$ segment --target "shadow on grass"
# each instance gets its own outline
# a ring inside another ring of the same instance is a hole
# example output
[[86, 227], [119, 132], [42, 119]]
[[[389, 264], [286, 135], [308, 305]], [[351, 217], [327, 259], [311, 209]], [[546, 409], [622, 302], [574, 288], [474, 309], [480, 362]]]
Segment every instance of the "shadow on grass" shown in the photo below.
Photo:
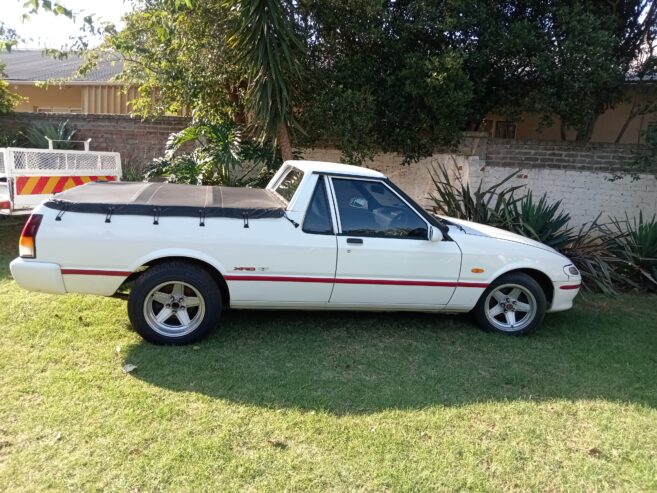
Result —
[[[617, 300], [599, 297], [591, 298], [569, 313], [548, 315], [543, 327], [532, 336], [517, 338], [482, 333], [466, 317], [423, 314], [398, 314], [275, 312], [233, 312], [225, 313], [221, 330], [195, 347], [160, 347], [144, 343], [133, 345], [126, 354], [126, 361], [140, 366], [134, 376], [156, 386], [176, 391], [198, 392], [214, 398], [258, 406], [325, 411], [336, 414], [368, 413], [388, 409], [420, 408], [436, 405], [456, 406], [485, 401], [568, 399], [602, 399], [657, 406], [657, 328], [645, 298], [627, 296]], [[657, 298], [651, 297], [647, 302], [654, 304]]]
[[9, 264], [18, 254], [18, 241], [22, 228], [28, 217], [29, 216], [21, 216], [11, 217], [0, 215], [0, 281], [10, 278]]

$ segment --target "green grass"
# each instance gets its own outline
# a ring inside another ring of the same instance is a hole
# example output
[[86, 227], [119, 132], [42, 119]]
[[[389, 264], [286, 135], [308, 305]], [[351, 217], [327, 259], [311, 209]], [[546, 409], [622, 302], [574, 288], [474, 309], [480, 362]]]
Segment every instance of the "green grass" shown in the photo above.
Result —
[[[542, 328], [531, 337], [511, 338], [482, 333], [464, 315], [226, 312], [222, 329], [195, 347], [158, 347], [144, 343], [129, 327], [124, 301], [73, 295], [60, 297], [24, 292], [10, 279], [7, 263], [15, 254], [20, 224], [5, 220], [0, 225], [0, 491], [434, 491], [438, 490], [521, 491], [651, 491], [657, 490], [657, 296], [590, 297], [579, 300], [573, 311], [548, 316]], [[127, 362], [139, 367], [127, 375], [121, 369]]]

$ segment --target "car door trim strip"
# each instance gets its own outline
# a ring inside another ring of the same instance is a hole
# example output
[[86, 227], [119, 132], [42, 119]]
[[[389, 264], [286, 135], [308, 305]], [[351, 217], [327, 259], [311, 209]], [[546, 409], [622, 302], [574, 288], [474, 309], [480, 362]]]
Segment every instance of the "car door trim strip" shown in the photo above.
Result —
[[359, 284], [362, 285], [393, 285], [441, 287], [459, 287], [482, 288], [487, 288], [489, 283], [459, 281], [430, 281], [408, 280], [371, 279], [353, 278], [332, 278], [310, 277], [288, 276], [242, 276], [228, 275], [224, 277], [226, 281], [248, 281], [271, 282], [288, 282], [311, 283]]

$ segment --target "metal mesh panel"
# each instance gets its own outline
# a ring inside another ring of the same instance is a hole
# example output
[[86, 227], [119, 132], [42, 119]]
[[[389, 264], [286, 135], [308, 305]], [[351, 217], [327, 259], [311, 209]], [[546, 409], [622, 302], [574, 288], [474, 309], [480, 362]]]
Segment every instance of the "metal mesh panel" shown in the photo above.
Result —
[[119, 155], [115, 153], [109, 153], [74, 151], [28, 150], [12, 149], [14, 169], [22, 175], [33, 175], [65, 173], [67, 171], [82, 175], [97, 175], [102, 174], [113, 175], [120, 175], [120, 162]]
[[5, 174], [5, 154], [4, 149], [0, 149], [0, 174]]

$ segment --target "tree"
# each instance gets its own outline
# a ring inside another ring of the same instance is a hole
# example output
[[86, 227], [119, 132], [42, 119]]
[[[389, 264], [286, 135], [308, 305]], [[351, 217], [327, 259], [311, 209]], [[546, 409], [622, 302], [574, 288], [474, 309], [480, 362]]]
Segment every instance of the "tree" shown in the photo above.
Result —
[[398, 152], [409, 162], [456, 144], [463, 129], [478, 129], [487, 114], [494, 111], [517, 119], [523, 112], [539, 113], [545, 126], [561, 122], [563, 133], [574, 128], [578, 140], [588, 140], [598, 115], [623, 100], [625, 79], [636, 71], [639, 54], [654, 43], [657, 27], [657, 0], [586, 1], [582, 0], [506, 0], [494, 3], [487, 0], [243, 0], [135, 0], [136, 11], [128, 16], [126, 29], [110, 37], [105, 47], [120, 52], [126, 61], [124, 82], [139, 87], [141, 96], [132, 109], [145, 116], [190, 109], [194, 115], [210, 120], [231, 121], [250, 127], [255, 134], [276, 141], [289, 157], [292, 144], [310, 146], [328, 143], [342, 149], [344, 161], [361, 162], [379, 151]]
[[221, 120], [234, 120], [257, 133], [261, 141], [268, 140], [278, 144], [285, 159], [292, 158], [290, 127], [295, 125], [292, 103], [295, 89], [290, 82], [298, 76], [297, 56], [302, 47], [297, 39], [289, 5], [276, 0], [227, 1], [203, 0], [186, 1], [168, 0], [147, 0], [139, 3], [137, 10], [128, 16], [125, 30], [109, 37], [105, 49], [118, 50], [126, 62], [123, 80], [138, 87], [141, 95], [133, 107], [134, 112], [144, 115], [159, 115], [189, 109], [199, 117]]
[[451, 43], [463, 51], [470, 80], [476, 81], [474, 103], [468, 127], [476, 128], [486, 114], [493, 110], [517, 118], [523, 111], [539, 113], [544, 125], [555, 124], [554, 115], [562, 122], [562, 134], [568, 126], [576, 130], [578, 140], [588, 140], [596, 120], [602, 112], [626, 98], [623, 85], [643, 51], [653, 44], [657, 30], [657, 4], [654, 0], [594, 1], [530, 1], [516, 0], [497, 2], [482, 0], [454, 1], [451, 25]]
[[[8, 113], [17, 105], [20, 100], [20, 97], [11, 91], [8, 84], [5, 80], [0, 79], [0, 114]], [[18, 41], [18, 35], [14, 30], [6, 28], [0, 21], [0, 52], [5, 51], [10, 51], [12, 47], [16, 45]], [[0, 77], [4, 77], [4, 64], [0, 63]]]
[[294, 94], [295, 89], [293, 82], [299, 75], [299, 58], [302, 48], [294, 28], [294, 22], [288, 2], [277, 0], [243, 0], [235, 5], [239, 12], [239, 28], [231, 39], [237, 52], [237, 60], [243, 64], [247, 75], [247, 85], [245, 103], [256, 127], [260, 129], [260, 136], [263, 141], [269, 137], [278, 144], [284, 160], [292, 159], [293, 155], [289, 128], [295, 125], [293, 110]]

